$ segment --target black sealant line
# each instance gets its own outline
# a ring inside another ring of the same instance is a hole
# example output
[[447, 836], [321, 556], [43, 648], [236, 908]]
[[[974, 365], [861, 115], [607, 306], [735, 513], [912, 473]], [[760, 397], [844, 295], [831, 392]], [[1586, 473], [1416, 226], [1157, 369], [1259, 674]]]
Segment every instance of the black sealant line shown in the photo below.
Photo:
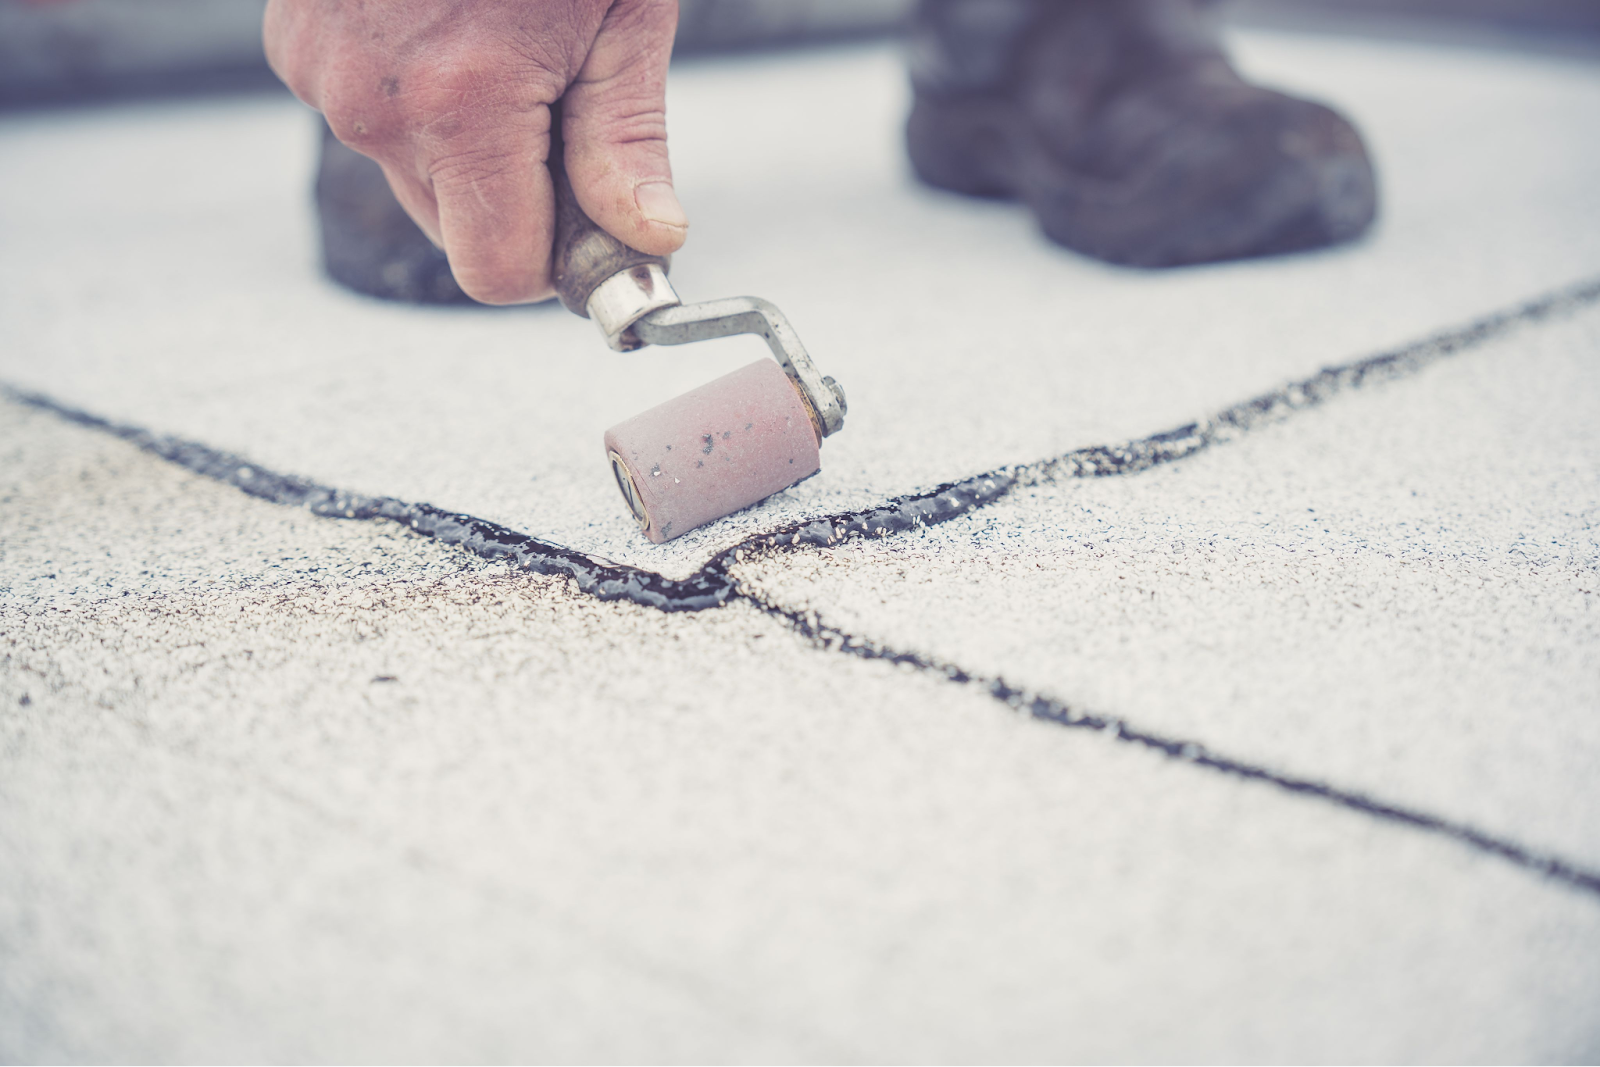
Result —
[[1411, 375], [1444, 358], [1478, 346], [1513, 329], [1600, 302], [1600, 279], [1596, 277], [1383, 354], [1331, 368], [1180, 427], [1116, 445], [1087, 447], [1034, 463], [1004, 467], [887, 501], [876, 507], [792, 523], [725, 548], [687, 579], [671, 579], [648, 570], [603, 560], [489, 521], [426, 504], [336, 490], [296, 476], [270, 472], [241, 457], [83, 412], [43, 395], [0, 386], [11, 399], [109, 433], [176, 464], [270, 502], [303, 507], [322, 517], [390, 520], [444, 543], [461, 546], [486, 559], [506, 561], [527, 572], [569, 576], [583, 593], [605, 600], [624, 599], [663, 611], [698, 611], [722, 606], [735, 592], [729, 568], [750, 553], [833, 546], [857, 538], [879, 538], [949, 522], [1003, 499], [1017, 488], [1074, 478], [1128, 475], [1182, 459], [1326, 402], [1342, 392]]
[[999, 501], [1018, 488], [1070, 478], [1127, 475], [1179, 460], [1326, 402], [1344, 391], [1410, 376], [1432, 364], [1524, 326], [1600, 302], [1600, 279], [1596, 277], [1389, 352], [1335, 367], [1231, 407], [1198, 422], [1114, 446], [1093, 446], [1031, 464], [1006, 467], [891, 500], [874, 508], [793, 523], [726, 548], [688, 579], [674, 580], [644, 569], [612, 563], [472, 516], [422, 504], [336, 490], [299, 477], [267, 471], [238, 456], [80, 411], [43, 395], [0, 386], [11, 399], [120, 438], [166, 460], [270, 502], [305, 508], [322, 517], [393, 521], [429, 537], [533, 573], [568, 576], [583, 593], [605, 600], [623, 599], [663, 611], [701, 611], [742, 599], [780, 620], [820, 647], [933, 672], [956, 684], [982, 686], [996, 699], [1043, 721], [1067, 727], [1100, 731], [1117, 741], [1141, 746], [1236, 778], [1260, 782], [1391, 822], [1440, 835], [1599, 897], [1600, 874], [1468, 826], [1312, 780], [1297, 778], [1213, 753], [1196, 743], [1161, 737], [1111, 717], [1077, 712], [1062, 702], [911, 653], [892, 651], [770, 602], [737, 582], [729, 568], [749, 556], [779, 554], [801, 547], [828, 547], [858, 538], [880, 538], [947, 522]]
[[814, 612], [797, 612], [766, 600], [757, 592], [742, 589], [740, 595], [820, 649], [911, 667], [960, 685], [977, 687], [1007, 706], [1034, 719], [1069, 728], [1093, 731], [1110, 740], [1152, 750], [1165, 756], [1235, 778], [1259, 783], [1407, 827], [1439, 835], [1600, 898], [1600, 873], [1464, 824], [1398, 805], [1312, 779], [1296, 777], [1219, 754], [1198, 743], [1151, 733], [1113, 716], [1082, 712], [1059, 700], [1013, 685], [1000, 677], [981, 676], [917, 653], [894, 650], [828, 625]]

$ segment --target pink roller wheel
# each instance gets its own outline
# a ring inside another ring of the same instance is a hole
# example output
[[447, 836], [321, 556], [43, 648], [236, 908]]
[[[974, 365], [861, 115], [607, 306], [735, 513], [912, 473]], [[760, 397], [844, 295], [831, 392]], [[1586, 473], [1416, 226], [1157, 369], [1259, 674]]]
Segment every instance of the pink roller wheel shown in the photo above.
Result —
[[820, 435], [811, 412], [794, 383], [774, 360], [762, 359], [614, 426], [605, 435], [605, 446], [619, 485], [644, 534], [657, 544], [756, 503], [820, 471]]

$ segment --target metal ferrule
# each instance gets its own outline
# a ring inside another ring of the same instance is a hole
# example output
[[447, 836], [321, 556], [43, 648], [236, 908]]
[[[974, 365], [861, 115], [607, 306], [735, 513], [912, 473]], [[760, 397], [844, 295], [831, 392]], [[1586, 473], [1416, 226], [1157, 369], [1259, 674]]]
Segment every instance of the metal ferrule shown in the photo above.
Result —
[[589, 318], [596, 322], [610, 347], [617, 351], [630, 351], [645, 345], [630, 328], [644, 316], [654, 311], [681, 304], [662, 266], [653, 263], [630, 268], [611, 276], [594, 289], [589, 297], [585, 308]]

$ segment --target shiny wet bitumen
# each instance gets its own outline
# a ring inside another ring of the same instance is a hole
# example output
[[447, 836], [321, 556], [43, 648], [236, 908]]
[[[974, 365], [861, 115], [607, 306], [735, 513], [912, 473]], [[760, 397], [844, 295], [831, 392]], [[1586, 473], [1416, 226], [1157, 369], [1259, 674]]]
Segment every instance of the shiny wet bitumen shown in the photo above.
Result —
[[1115, 445], [1087, 447], [1034, 463], [1002, 468], [887, 501], [877, 507], [788, 524], [723, 550], [690, 577], [678, 581], [641, 568], [611, 563], [467, 514], [391, 498], [351, 493], [262, 468], [238, 456], [73, 409], [46, 396], [0, 387], [9, 398], [117, 437], [192, 472], [233, 486], [251, 496], [332, 518], [393, 521], [436, 540], [536, 574], [569, 577], [580, 592], [604, 600], [624, 600], [666, 612], [703, 611], [741, 599], [778, 620], [818, 648], [903, 665], [958, 684], [976, 686], [1013, 710], [1063, 727], [1095, 730], [1114, 742], [1132, 744], [1202, 768], [1439, 836], [1600, 898], [1600, 873], [1464, 824], [1321, 782], [1294, 777], [1210, 751], [1196, 742], [1160, 736], [1113, 716], [1083, 712], [1061, 701], [910, 652], [894, 650], [830, 626], [811, 613], [794, 612], [741, 583], [729, 572], [734, 563], [806, 547], [830, 547], [858, 538], [880, 538], [942, 524], [996, 503], [1019, 488], [1068, 479], [1130, 475], [1182, 459], [1327, 402], [1344, 392], [1411, 376], [1439, 361], [1526, 326], [1600, 302], [1600, 278], [1592, 278], [1385, 353], [1330, 368], [1181, 427]]

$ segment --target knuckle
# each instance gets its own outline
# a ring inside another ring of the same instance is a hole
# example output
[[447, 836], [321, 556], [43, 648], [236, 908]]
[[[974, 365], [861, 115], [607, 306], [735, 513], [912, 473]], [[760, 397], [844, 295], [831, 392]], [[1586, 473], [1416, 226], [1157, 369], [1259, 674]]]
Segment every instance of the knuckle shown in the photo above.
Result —
[[463, 138], [476, 141], [513, 131], [524, 137], [549, 134], [549, 105], [560, 97], [561, 87], [544, 77], [519, 76], [505, 68], [466, 64], [451, 64], [416, 76], [402, 95], [404, 111], [412, 117], [416, 133], [447, 151], [454, 151], [453, 142]]
[[566, 85], [558, 64], [540, 55], [528, 55], [508, 41], [497, 41], [491, 46], [465, 44], [443, 57], [418, 79], [419, 85], [444, 98], [504, 105], [520, 102], [528, 106], [551, 103], [559, 97]]
[[626, 2], [614, 4], [608, 12], [607, 17], [615, 29], [637, 32], [651, 38], [657, 38], [664, 34], [670, 37], [675, 31], [679, 16], [679, 0], [630, 0]]
[[614, 79], [609, 81], [588, 83], [574, 89], [574, 107], [568, 129], [572, 142], [609, 145], [657, 142], [664, 144], [667, 139], [667, 123], [662, 93], [653, 85], [633, 80]]
[[581, 64], [581, 52], [575, 45], [583, 36], [577, 29], [569, 27], [562, 33], [520, 34], [506, 40], [509, 56], [514, 57], [518, 76], [530, 84], [540, 86], [543, 91], [558, 97], [572, 79]]
[[[356, 147], [376, 145], [395, 139], [403, 130], [404, 120], [392, 99], [383, 89], [382, 78], [346, 69], [325, 79], [320, 93], [323, 112], [335, 134], [341, 140]], [[336, 70], [345, 64], [334, 64]]]
[[603, 126], [606, 140], [614, 144], [641, 144], [658, 143], [665, 146], [667, 138], [665, 114], [660, 111], [631, 111], [623, 110], [605, 120]]
[[546, 103], [559, 97], [559, 90], [549, 93], [538, 79], [513, 77], [503, 64], [476, 62], [459, 57], [435, 63], [386, 66], [361, 61], [361, 57], [335, 57], [321, 91], [325, 113], [341, 140], [381, 141], [413, 137], [444, 145], [459, 137], [508, 124], [525, 127], [548, 121]]
[[449, 151], [435, 155], [428, 164], [426, 170], [429, 178], [435, 186], [447, 189], [475, 186], [518, 173], [532, 165], [531, 154], [493, 140], [462, 143]]
[[549, 105], [561, 97], [567, 82], [540, 59], [523, 56], [503, 40], [485, 41], [475, 34], [423, 59], [411, 58], [400, 61], [375, 55], [355, 43], [335, 50], [326, 55], [318, 88], [322, 109], [339, 139], [361, 147], [410, 138], [437, 151], [452, 151], [456, 139], [474, 140], [508, 129], [535, 134], [549, 133]]

